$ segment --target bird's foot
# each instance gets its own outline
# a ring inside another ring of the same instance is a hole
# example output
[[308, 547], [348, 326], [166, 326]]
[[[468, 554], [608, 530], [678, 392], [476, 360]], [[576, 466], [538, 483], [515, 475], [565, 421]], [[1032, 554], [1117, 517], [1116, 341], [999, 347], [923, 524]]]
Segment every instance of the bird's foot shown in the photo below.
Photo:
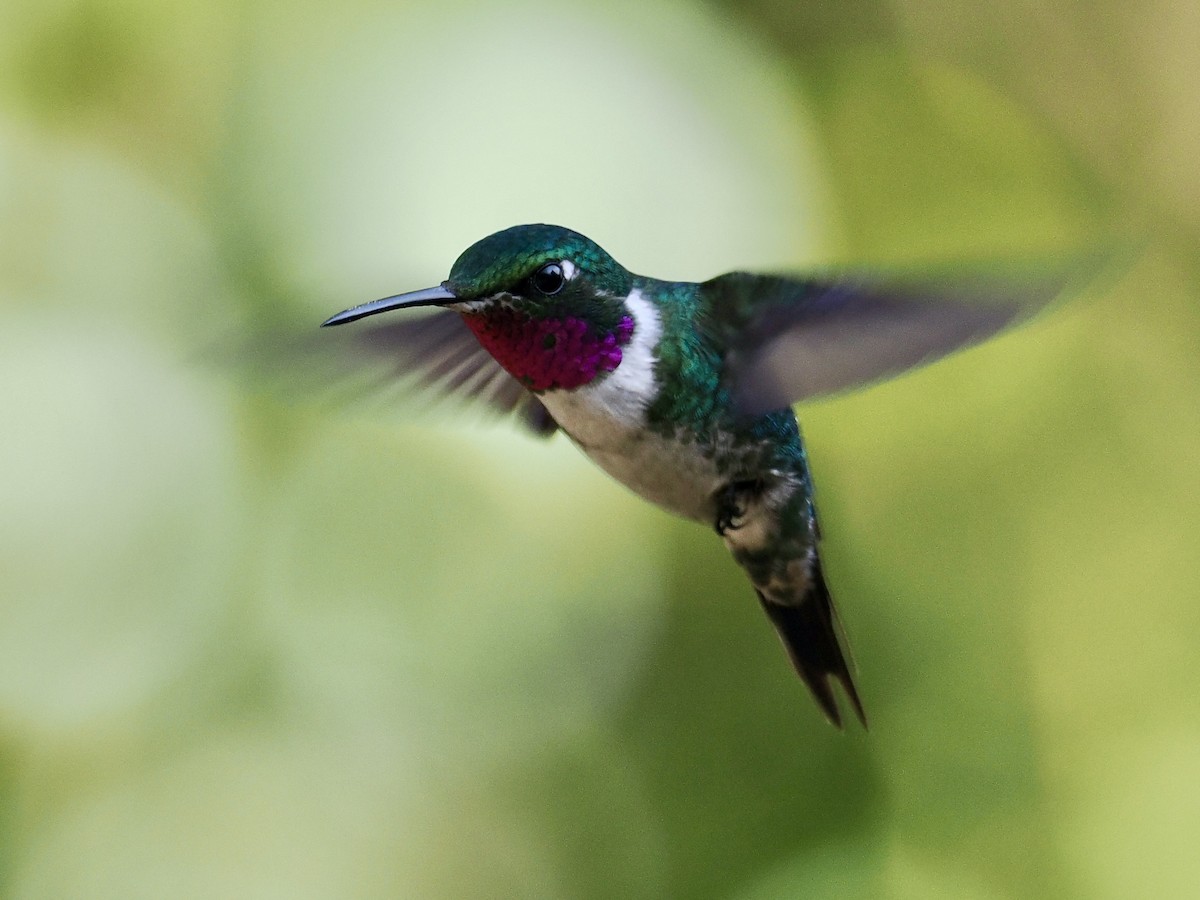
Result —
[[761, 493], [763, 486], [761, 480], [740, 480], [729, 482], [714, 494], [717, 508], [717, 514], [714, 524], [716, 533], [723, 537], [730, 531], [737, 530], [743, 526], [749, 501]]

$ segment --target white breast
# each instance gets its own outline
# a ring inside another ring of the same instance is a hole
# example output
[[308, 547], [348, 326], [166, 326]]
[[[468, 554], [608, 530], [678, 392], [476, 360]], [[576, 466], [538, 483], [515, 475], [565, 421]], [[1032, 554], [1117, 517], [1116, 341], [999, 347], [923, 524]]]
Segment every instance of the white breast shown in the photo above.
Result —
[[710, 497], [720, 484], [714, 466], [693, 443], [684, 444], [646, 430], [646, 410], [660, 390], [654, 375], [655, 350], [662, 332], [661, 320], [655, 307], [635, 290], [624, 300], [635, 325], [619, 366], [604, 378], [574, 390], [547, 391], [539, 398], [573, 441], [606, 472], [646, 499], [680, 515], [706, 522], [714, 516]]

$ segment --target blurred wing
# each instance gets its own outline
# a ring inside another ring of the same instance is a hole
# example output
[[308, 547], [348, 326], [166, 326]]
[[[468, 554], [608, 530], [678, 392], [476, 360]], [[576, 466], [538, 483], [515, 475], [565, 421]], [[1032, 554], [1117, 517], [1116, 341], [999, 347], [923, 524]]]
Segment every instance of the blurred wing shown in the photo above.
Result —
[[417, 389], [438, 397], [460, 397], [467, 400], [478, 400], [506, 412], [514, 408], [522, 392], [520, 386], [500, 368], [473, 337], [457, 315], [452, 313], [436, 313], [431, 315], [399, 318], [380, 324], [373, 323], [347, 329], [346, 339], [353, 354], [367, 364], [380, 366], [390, 376], [405, 382], [411, 380]]
[[514, 416], [537, 435], [550, 436], [558, 426], [540, 401], [509, 374], [485, 351], [457, 313], [442, 311], [424, 315], [396, 316], [391, 322], [352, 324], [336, 329], [324, 329], [294, 341], [258, 342], [255, 350], [259, 358], [254, 368], [284, 391], [310, 396], [314, 394], [378, 393], [391, 386], [434, 403], [442, 401]]
[[1067, 282], [1064, 278], [1020, 279], [978, 278], [936, 282], [862, 277], [805, 279], [732, 273], [708, 281], [701, 287], [721, 331], [717, 339], [726, 349], [725, 381], [737, 410], [750, 416], [785, 407], [799, 401], [846, 390], [892, 376], [977, 343], [1034, 314], [1061, 293]]

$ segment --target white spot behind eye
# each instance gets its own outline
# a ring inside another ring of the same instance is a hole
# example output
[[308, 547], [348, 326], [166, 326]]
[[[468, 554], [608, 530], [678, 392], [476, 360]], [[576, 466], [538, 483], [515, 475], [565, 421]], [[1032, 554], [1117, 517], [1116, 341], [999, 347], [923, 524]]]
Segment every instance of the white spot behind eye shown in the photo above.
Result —
[[573, 262], [565, 259], [561, 261], [560, 266], [565, 281], [571, 280], [575, 275], [577, 271], [577, 268]]

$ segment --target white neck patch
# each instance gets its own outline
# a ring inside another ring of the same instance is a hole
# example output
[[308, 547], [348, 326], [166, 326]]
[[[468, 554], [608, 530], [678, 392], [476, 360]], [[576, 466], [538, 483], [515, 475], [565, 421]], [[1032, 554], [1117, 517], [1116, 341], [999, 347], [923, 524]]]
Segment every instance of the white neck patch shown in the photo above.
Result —
[[644, 425], [646, 408], [657, 396], [658, 389], [654, 373], [656, 361], [654, 352], [662, 333], [661, 317], [654, 305], [635, 288], [625, 299], [625, 306], [635, 323], [629, 342], [622, 349], [622, 360], [616, 369], [593, 382], [571, 391], [561, 390], [546, 392], [541, 399], [566, 431], [586, 443], [600, 435], [584, 434], [605, 427], [600, 423], [606, 422], [628, 428]]
[[625, 305], [634, 321], [634, 327], [629, 343], [622, 348], [622, 360], [618, 367], [595, 385], [595, 391], [617, 396], [630, 395], [641, 400], [643, 408], [657, 394], [654, 373], [656, 361], [654, 351], [662, 335], [662, 325], [658, 311], [635, 287], [625, 299]]

